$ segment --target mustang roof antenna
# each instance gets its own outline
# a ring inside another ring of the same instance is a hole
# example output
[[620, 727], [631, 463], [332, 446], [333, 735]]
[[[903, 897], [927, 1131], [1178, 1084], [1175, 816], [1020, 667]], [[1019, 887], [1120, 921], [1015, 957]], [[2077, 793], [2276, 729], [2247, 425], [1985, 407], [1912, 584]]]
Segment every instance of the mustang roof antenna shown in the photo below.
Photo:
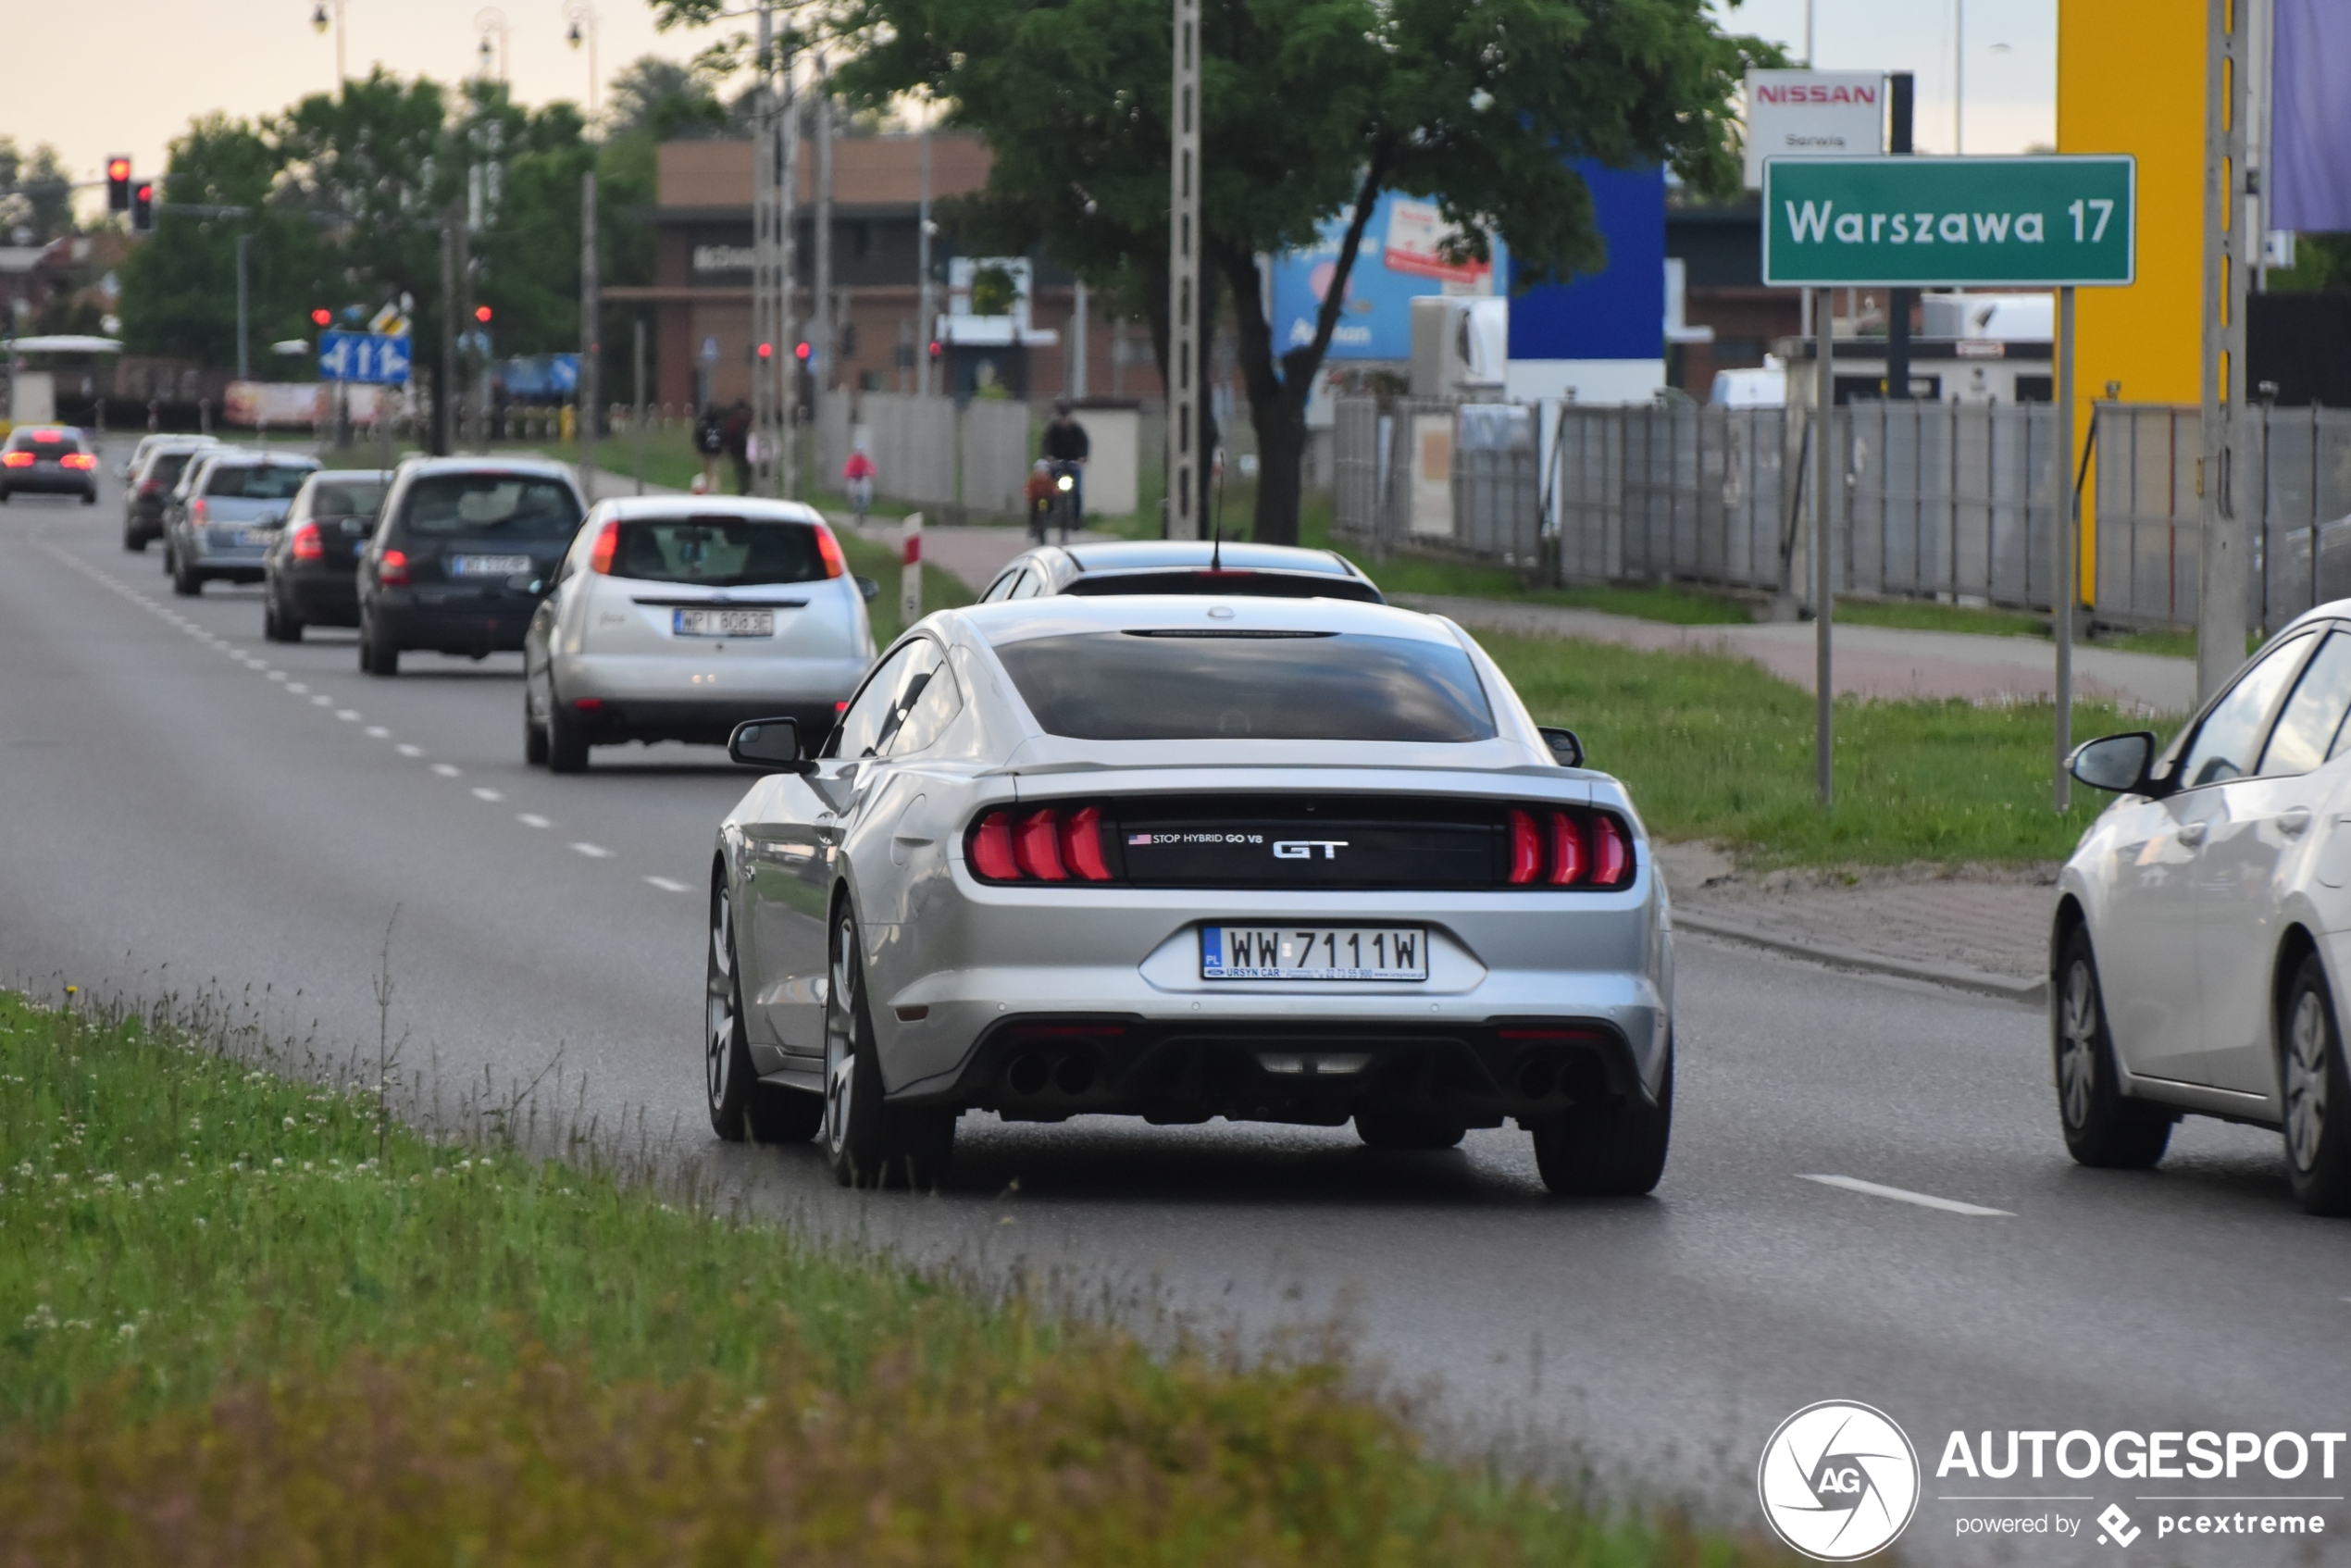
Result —
[[1212, 554], [1211, 573], [1221, 571], [1221, 515], [1215, 524]]

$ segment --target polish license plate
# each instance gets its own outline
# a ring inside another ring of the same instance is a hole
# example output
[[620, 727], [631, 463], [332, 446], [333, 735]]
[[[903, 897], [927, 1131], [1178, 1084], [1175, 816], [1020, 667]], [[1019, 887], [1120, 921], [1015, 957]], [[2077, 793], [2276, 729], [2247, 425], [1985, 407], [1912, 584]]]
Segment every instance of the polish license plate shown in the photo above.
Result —
[[448, 558], [448, 573], [453, 578], [471, 578], [505, 577], [530, 570], [532, 563], [529, 555], [453, 555]]
[[236, 536], [236, 544], [244, 547], [255, 547], [266, 546], [273, 541], [276, 533], [273, 529], [259, 527], [242, 529]]
[[1417, 981], [1428, 978], [1425, 928], [1416, 927], [1300, 927], [1208, 926], [1200, 931], [1201, 975], [1204, 979], [1262, 979], [1341, 981]]
[[775, 617], [773, 610], [719, 609], [681, 609], [673, 612], [673, 633], [682, 637], [769, 637], [774, 634]]

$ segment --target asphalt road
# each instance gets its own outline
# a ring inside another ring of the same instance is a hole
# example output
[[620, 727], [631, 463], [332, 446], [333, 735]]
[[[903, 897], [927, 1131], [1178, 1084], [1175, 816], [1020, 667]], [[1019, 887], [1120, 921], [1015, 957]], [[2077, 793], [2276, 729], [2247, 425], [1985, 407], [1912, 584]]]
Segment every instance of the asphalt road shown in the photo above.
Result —
[[[715, 751], [601, 751], [585, 777], [557, 778], [521, 763], [518, 659], [410, 658], [396, 680], [360, 676], [348, 633], [281, 648], [262, 641], [257, 591], [213, 585], [198, 602], [173, 599], [157, 558], [120, 551], [118, 488], [94, 508], [22, 497], [0, 511], [0, 979], [153, 996], [216, 989], [331, 1058], [372, 1049], [379, 1019], [370, 986], [392, 912], [391, 1030], [445, 1096], [529, 1078], [559, 1057], [566, 1096], [609, 1127], [628, 1116], [670, 1158], [700, 1160], [759, 1208], [838, 1237], [1000, 1280], [1020, 1270], [1149, 1328], [1175, 1318], [1250, 1333], [1333, 1322], [1461, 1442], [1583, 1461], [1651, 1495], [1689, 1498], [1715, 1518], [1758, 1526], [1753, 1466], [1779, 1421], [1815, 1400], [1855, 1398], [1893, 1414], [1922, 1452], [1925, 1496], [1903, 1548], [1913, 1558], [2110, 1559], [2096, 1534], [2007, 1548], [1958, 1539], [1961, 1515], [2096, 1513], [2111, 1500], [2150, 1525], [2155, 1493], [2306, 1498], [2334, 1527], [2319, 1550], [2351, 1537], [2347, 1480], [2240, 1475], [2236, 1484], [1934, 1476], [1953, 1429], [2340, 1431], [2351, 1426], [2351, 1230], [2292, 1210], [2271, 1133], [2188, 1122], [2154, 1176], [2076, 1169], [2057, 1137], [2043, 1018], [2021, 1008], [1685, 940], [1681, 960], [1679, 1117], [1668, 1176], [1650, 1200], [1566, 1203], [1545, 1197], [1523, 1134], [1482, 1131], [1447, 1155], [1375, 1154], [1340, 1131], [1236, 1126], [1155, 1129], [1103, 1119], [1040, 1128], [966, 1117], [952, 1186], [935, 1198], [840, 1193], [811, 1151], [722, 1149], [705, 1133], [698, 1030], [711, 829], [744, 785]], [[2161, 1546], [2162, 1562], [2304, 1561], [2258, 1542]], [[2003, 1213], [1963, 1213], [1806, 1178], [1841, 1176]], [[2034, 1502], [1949, 1502], [1959, 1494], [2024, 1494]]]

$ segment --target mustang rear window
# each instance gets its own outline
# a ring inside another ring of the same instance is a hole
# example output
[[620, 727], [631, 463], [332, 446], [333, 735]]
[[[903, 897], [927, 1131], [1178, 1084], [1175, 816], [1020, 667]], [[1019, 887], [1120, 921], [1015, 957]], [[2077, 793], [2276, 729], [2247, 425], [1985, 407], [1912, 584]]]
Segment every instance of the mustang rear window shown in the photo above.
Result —
[[642, 581], [728, 587], [817, 581], [827, 578], [827, 567], [814, 528], [788, 521], [756, 521], [728, 516], [695, 516], [691, 517], [625, 520], [619, 526], [612, 570], [616, 576]]
[[996, 651], [1039, 724], [1053, 735], [1089, 740], [1197, 740], [1234, 738], [1468, 743], [1496, 735], [1492, 713], [1470, 659], [1459, 647], [1435, 641], [1370, 635], [1227, 636], [1132, 635], [1110, 630], [1050, 636], [998, 644]]

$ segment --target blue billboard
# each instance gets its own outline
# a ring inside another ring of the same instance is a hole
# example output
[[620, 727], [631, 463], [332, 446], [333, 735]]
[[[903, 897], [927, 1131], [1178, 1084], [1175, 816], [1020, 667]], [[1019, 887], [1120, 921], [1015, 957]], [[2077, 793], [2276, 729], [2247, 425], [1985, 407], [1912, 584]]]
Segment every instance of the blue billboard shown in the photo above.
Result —
[[[1491, 264], [1452, 264], [1438, 253], [1451, 229], [1442, 221], [1434, 201], [1387, 192], [1379, 198], [1348, 280], [1344, 305], [1327, 353], [1329, 362], [1410, 359], [1410, 300], [1415, 296], [1446, 293], [1480, 295], [1496, 292]], [[1276, 355], [1312, 341], [1319, 312], [1335, 272], [1348, 218], [1343, 214], [1325, 224], [1316, 246], [1278, 255], [1272, 264], [1272, 322]], [[1498, 242], [1494, 246], [1496, 263], [1507, 265], [1506, 249]]]
[[[1574, 165], [1591, 191], [1596, 222], [1607, 250], [1603, 268], [1560, 284], [1541, 284], [1512, 294], [1508, 351], [1512, 361], [1574, 360], [1658, 360], [1663, 355], [1665, 184], [1662, 168], [1615, 169], [1587, 159]], [[1513, 268], [1511, 289], [1523, 286]]]

